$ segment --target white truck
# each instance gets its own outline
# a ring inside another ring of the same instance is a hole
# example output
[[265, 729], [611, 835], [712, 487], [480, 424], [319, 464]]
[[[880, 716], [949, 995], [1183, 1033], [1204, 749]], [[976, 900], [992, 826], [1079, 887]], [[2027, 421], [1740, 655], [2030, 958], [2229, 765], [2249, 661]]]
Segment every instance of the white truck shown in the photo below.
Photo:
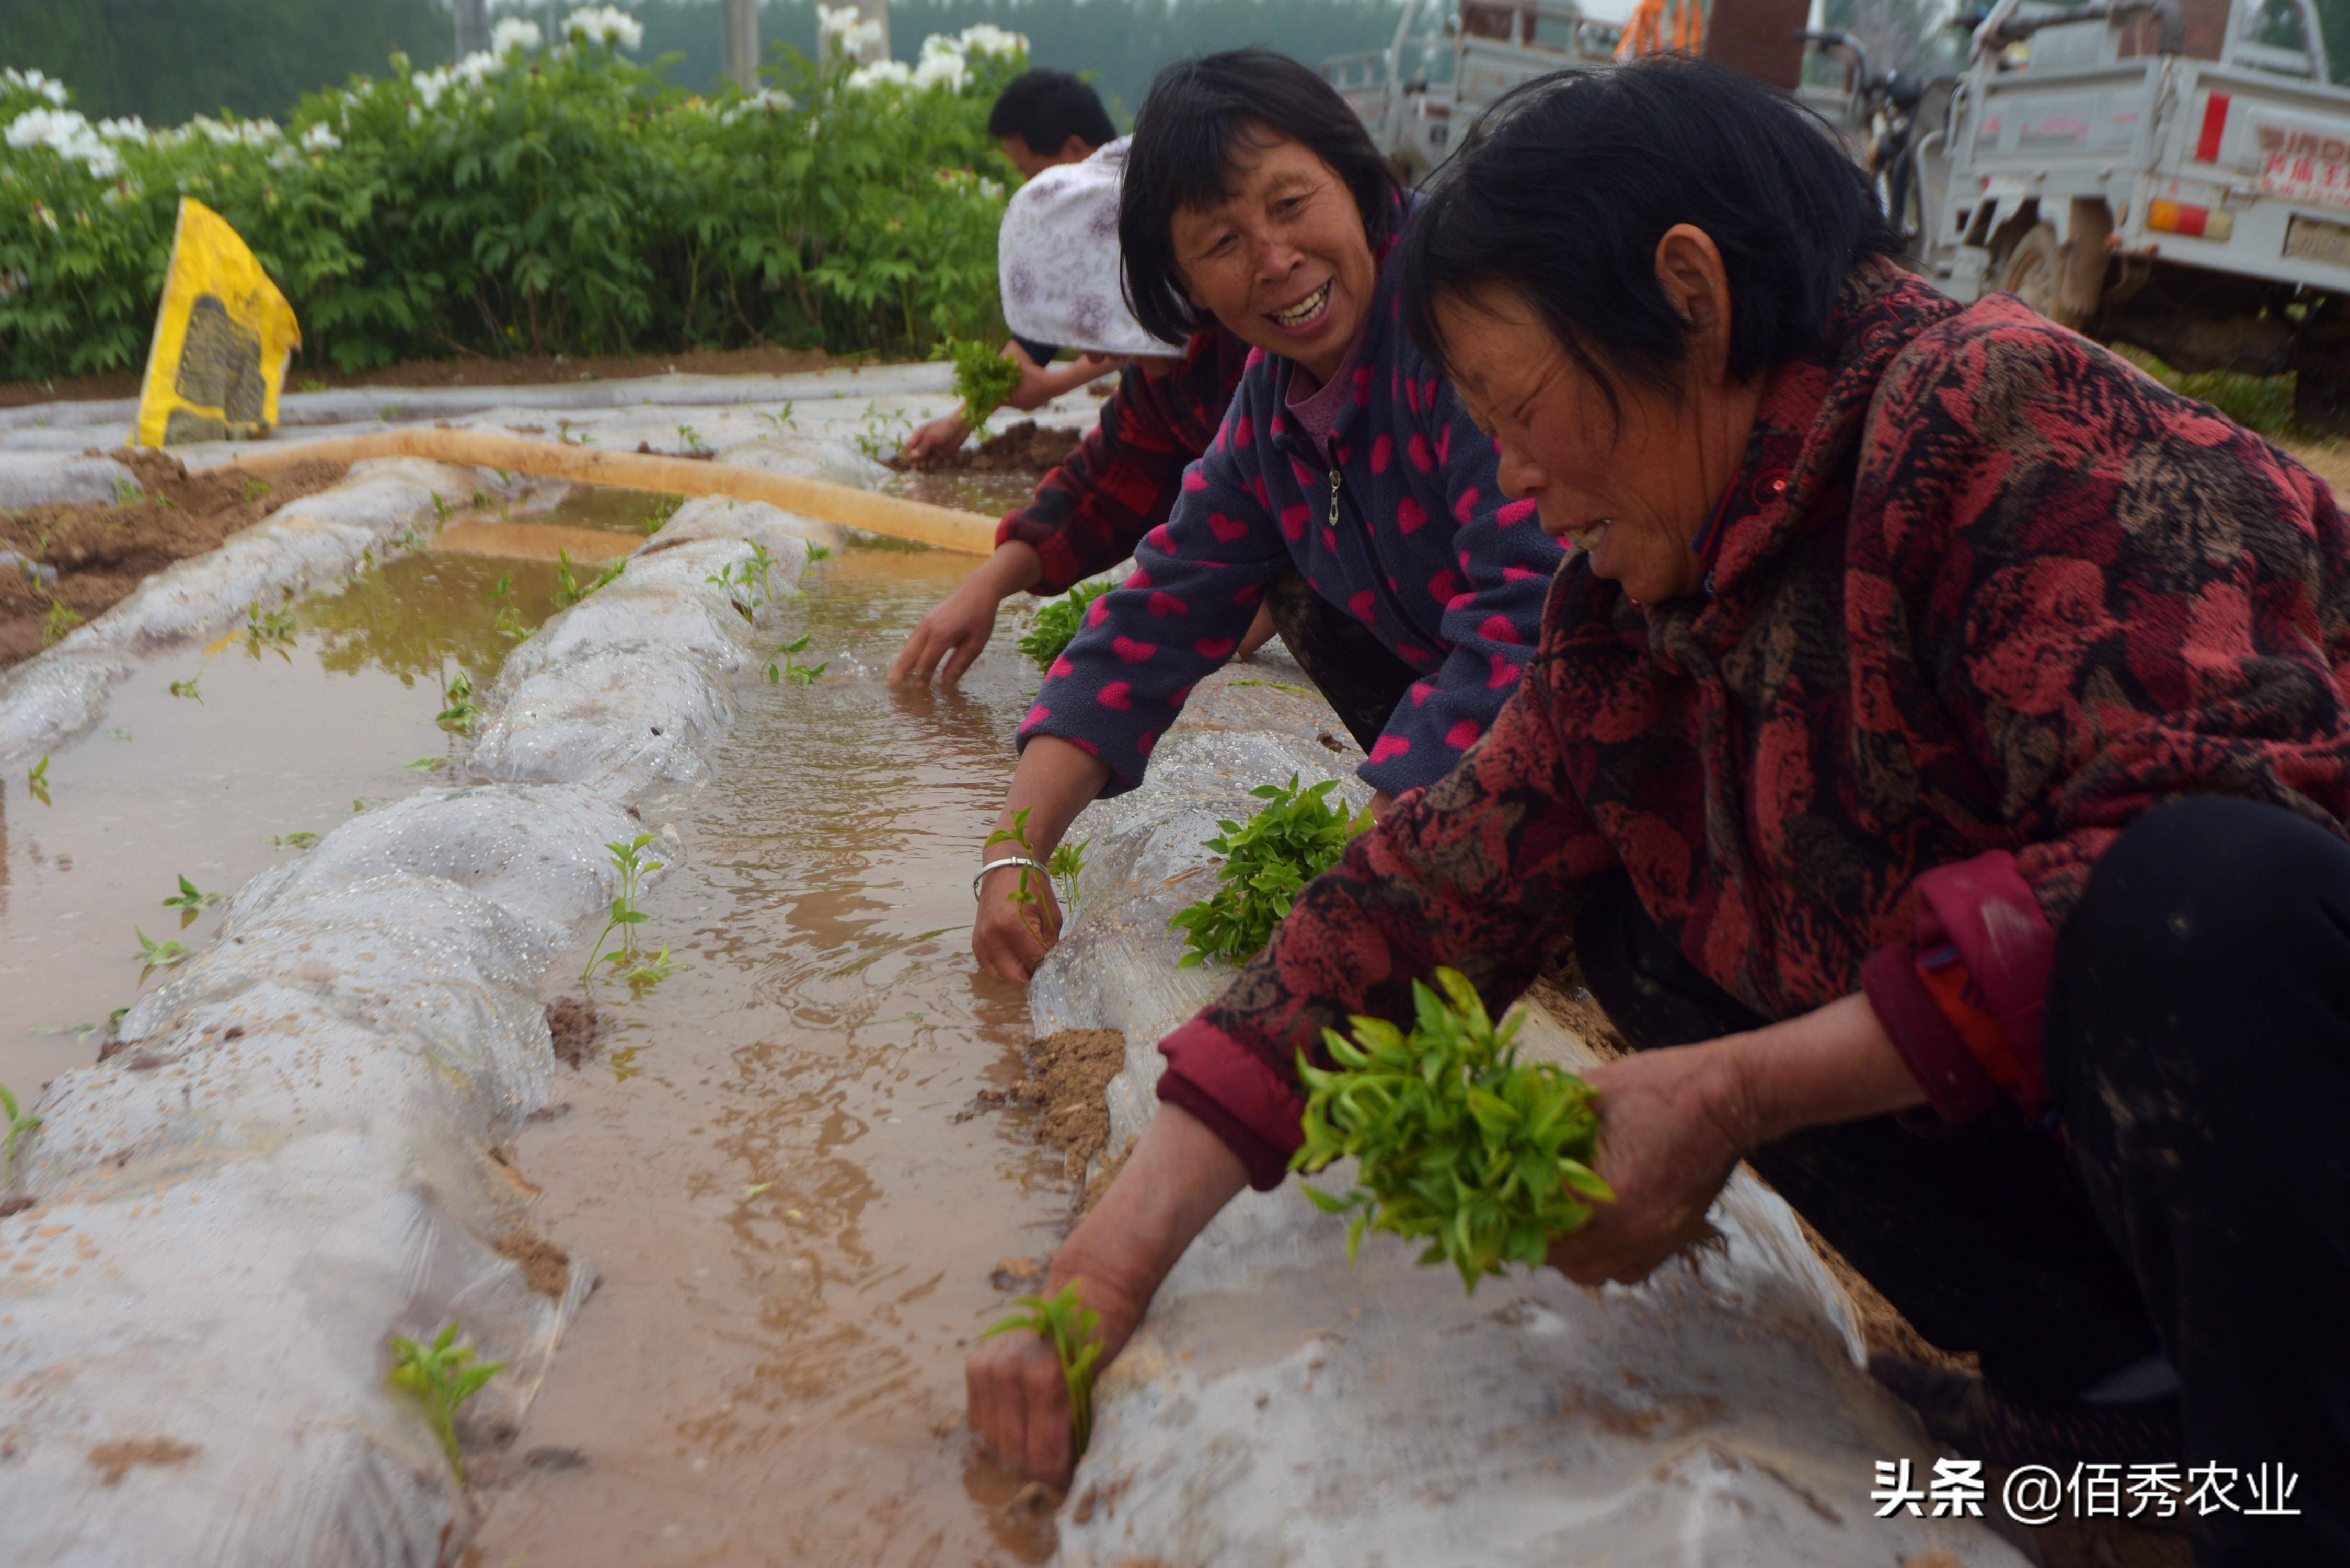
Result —
[[1918, 137], [1917, 169], [1926, 232], [1918, 258], [1929, 276], [1961, 301], [1992, 290], [2012, 290], [2046, 317], [2105, 340], [2136, 344], [2185, 371], [2226, 369], [2267, 376], [2297, 369], [2296, 414], [2307, 426], [2350, 431], [2350, 91], [2334, 87], [2313, 0], [2097, 0], [2067, 8], [2032, 0], [2001, 0], [1974, 32], [1969, 68], [1952, 95], [1947, 125]]

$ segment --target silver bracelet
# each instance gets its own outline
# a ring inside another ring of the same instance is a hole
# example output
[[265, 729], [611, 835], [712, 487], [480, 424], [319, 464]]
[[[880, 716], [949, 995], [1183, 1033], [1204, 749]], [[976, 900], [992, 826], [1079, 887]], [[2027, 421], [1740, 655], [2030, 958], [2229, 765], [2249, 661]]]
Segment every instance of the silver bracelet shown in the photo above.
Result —
[[982, 867], [972, 880], [972, 895], [975, 900], [980, 897], [980, 887], [986, 876], [996, 870], [1007, 867], [1024, 867], [1043, 873], [1046, 869], [1042, 864], [1025, 857], [1013, 857], [988, 862]]

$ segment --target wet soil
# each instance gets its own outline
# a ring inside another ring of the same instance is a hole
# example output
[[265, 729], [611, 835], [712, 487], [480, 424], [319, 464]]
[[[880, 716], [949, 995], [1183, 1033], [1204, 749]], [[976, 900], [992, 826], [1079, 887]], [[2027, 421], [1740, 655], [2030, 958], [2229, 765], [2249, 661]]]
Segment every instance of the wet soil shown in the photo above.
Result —
[[[525, 354], [495, 359], [480, 357], [407, 361], [377, 369], [348, 373], [323, 368], [295, 367], [286, 378], [286, 391], [303, 391], [348, 387], [430, 388], [453, 386], [552, 384], [645, 378], [671, 372], [737, 376], [797, 374], [859, 361], [834, 359], [823, 351], [764, 347], [733, 350], [696, 350], [667, 355], [574, 357]], [[142, 371], [124, 371], [47, 380], [0, 383], [0, 408], [62, 400], [102, 400], [139, 397], [141, 388]]]
[[968, 446], [917, 464], [900, 454], [885, 460], [889, 466], [899, 472], [1003, 473], [1018, 472], [1039, 477], [1062, 463], [1077, 449], [1087, 432], [1082, 429], [1058, 426], [1045, 427], [1032, 420], [1019, 421], [974, 447]]
[[538, 1293], [560, 1299], [569, 1282], [569, 1259], [564, 1249], [528, 1230], [515, 1230], [501, 1239], [494, 1249], [498, 1255], [518, 1263], [528, 1287]]
[[602, 983], [588, 997], [603, 1019], [602, 1054], [558, 1082], [569, 1113], [521, 1129], [515, 1158], [543, 1192], [531, 1226], [598, 1271], [601, 1283], [572, 1327], [512, 1451], [567, 1455], [564, 1465], [517, 1465], [480, 1494], [487, 1512], [474, 1560], [504, 1568], [593, 1563], [977, 1565], [1043, 1561], [1052, 1548], [1050, 1512], [1016, 1503], [1027, 1480], [982, 1456], [962, 1426], [962, 1356], [1006, 1303], [993, 1276], [1000, 1262], [1048, 1256], [1068, 1228], [1073, 1185], [1023, 1106], [966, 1115], [983, 1090], [1002, 1097], [1024, 1078], [1031, 1030], [1023, 988], [977, 974], [968, 953], [969, 875], [1000, 794], [1034, 672], [1013, 657], [983, 659], [955, 693], [893, 691], [883, 679], [906, 631], [970, 570], [967, 557], [853, 549], [818, 568], [775, 637], [809, 633], [827, 676], [806, 689], [747, 680], [712, 782], [647, 819], [677, 827], [686, 852], [646, 892], [639, 945], [671, 948], [680, 971], [642, 993]]
[[118, 1486], [131, 1469], [142, 1466], [174, 1466], [185, 1463], [200, 1451], [196, 1447], [163, 1438], [104, 1442], [95, 1445], [88, 1454], [88, 1462], [101, 1472], [106, 1485]]
[[579, 1069], [591, 1057], [599, 1029], [599, 1017], [592, 1007], [569, 998], [547, 1003], [546, 1013], [556, 1058], [567, 1066]]
[[1118, 1031], [1104, 1029], [1063, 1029], [1035, 1042], [1028, 1051], [1030, 1072], [1011, 1092], [1014, 1100], [1038, 1108], [1038, 1135], [1064, 1155], [1066, 1174], [1073, 1182], [1081, 1179], [1093, 1158], [1104, 1150], [1111, 1128], [1105, 1091], [1125, 1064], [1125, 1040]]
[[294, 499], [330, 487], [344, 476], [344, 464], [297, 463], [266, 480], [219, 470], [191, 474], [178, 460], [160, 452], [119, 451], [109, 454], [134, 470], [141, 493], [120, 504], [44, 506], [0, 516], [0, 547], [57, 569], [55, 585], [37, 583], [19, 570], [0, 569], [0, 670], [41, 651], [54, 602], [86, 622], [130, 594], [144, 577], [182, 558], [205, 554]]

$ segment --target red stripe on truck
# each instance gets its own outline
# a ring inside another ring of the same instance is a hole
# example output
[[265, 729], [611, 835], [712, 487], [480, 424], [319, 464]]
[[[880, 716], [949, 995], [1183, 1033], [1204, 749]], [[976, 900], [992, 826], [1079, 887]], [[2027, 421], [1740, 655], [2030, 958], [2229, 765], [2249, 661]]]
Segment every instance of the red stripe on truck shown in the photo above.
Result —
[[2230, 100], [2229, 94], [2214, 91], [2208, 95], [2206, 111], [2201, 129], [2196, 156], [2198, 161], [2219, 162], [2220, 147]]

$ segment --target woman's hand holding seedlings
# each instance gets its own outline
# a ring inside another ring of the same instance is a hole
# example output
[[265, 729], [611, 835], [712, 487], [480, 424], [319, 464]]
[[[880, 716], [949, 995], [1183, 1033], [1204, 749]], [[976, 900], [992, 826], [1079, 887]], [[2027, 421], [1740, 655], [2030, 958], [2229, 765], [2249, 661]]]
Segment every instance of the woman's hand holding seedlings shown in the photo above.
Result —
[[[1102, 1367], [1115, 1358], [1139, 1324], [1161, 1282], [1200, 1231], [1246, 1183], [1246, 1168], [1205, 1126], [1176, 1106], [1162, 1105], [1101, 1200], [1059, 1251], [1040, 1293], [1049, 1298], [1075, 1281], [1083, 1303], [1101, 1314]], [[1023, 1331], [986, 1342], [967, 1357], [966, 1373], [969, 1422], [998, 1454], [1046, 1481], [1066, 1486], [1073, 1469], [1068, 1397], [1057, 1354], [1040, 1335]]]
[[1760, 1145], [1807, 1127], [1884, 1114], [1920, 1104], [1925, 1096], [1865, 998], [1856, 993], [1799, 1018], [1700, 1044], [1636, 1053], [1588, 1072], [1599, 1119], [1597, 1173], [1615, 1189], [1617, 1202], [1597, 1204], [1586, 1227], [1552, 1241], [1548, 1261], [1577, 1283], [1636, 1282], [1704, 1233], [1707, 1210], [1740, 1159]]
[[[1098, 795], [1110, 774], [1107, 764], [1076, 745], [1053, 735], [1033, 737], [1024, 751], [996, 827], [1001, 832], [1021, 831], [1021, 813], [1026, 813], [1024, 851], [1016, 844], [1002, 840], [983, 851], [983, 863], [1023, 854], [1043, 866], [1079, 813]], [[1058, 939], [1061, 916], [1043, 870], [1028, 871], [1028, 902], [1013, 899], [1020, 886], [1020, 867], [1008, 867], [989, 874], [981, 883], [972, 939], [972, 950], [983, 969], [1005, 980], [1026, 981]]]
[[[1058, 940], [1063, 919], [1045, 873], [1033, 869], [1027, 876], [1028, 902], [1020, 901], [1021, 868], [1012, 867], [993, 872], [981, 881], [973, 939], [973, 952], [985, 971], [1005, 980], [1027, 981]], [[1014, 846], [999, 844], [995, 854], [1015, 853]], [[1042, 861], [1049, 851], [1034, 857]]]

